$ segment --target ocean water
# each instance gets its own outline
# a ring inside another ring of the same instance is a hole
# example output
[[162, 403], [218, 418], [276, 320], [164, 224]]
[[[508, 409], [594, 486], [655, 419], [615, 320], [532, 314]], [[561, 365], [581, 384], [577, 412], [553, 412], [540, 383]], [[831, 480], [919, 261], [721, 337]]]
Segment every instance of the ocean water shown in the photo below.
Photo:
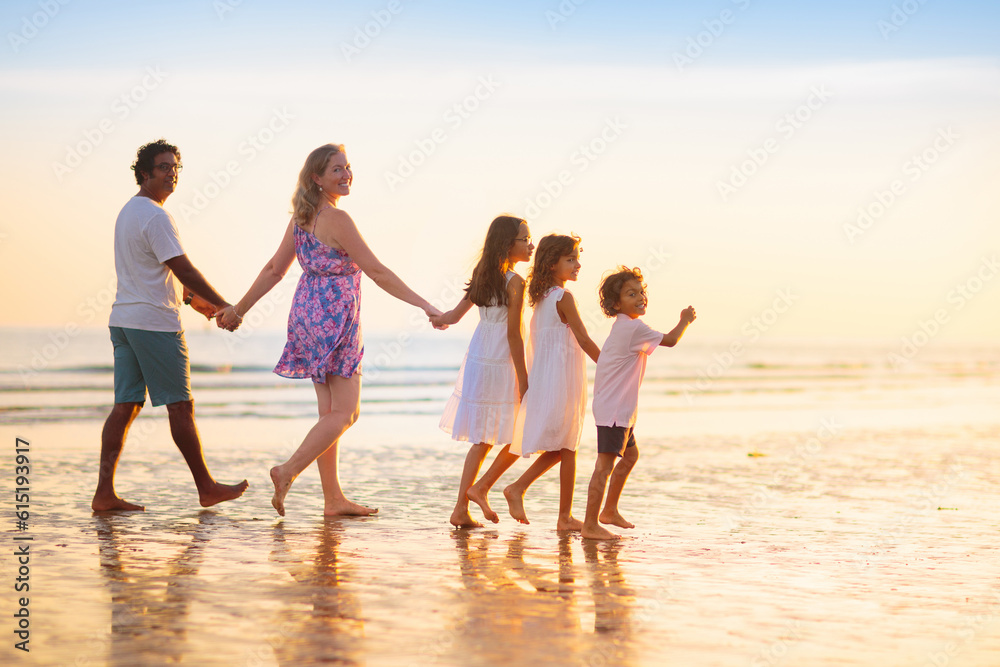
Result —
[[[235, 341], [213, 331], [188, 332], [198, 421], [210, 469], [221, 482], [251, 481], [244, 498], [204, 510], [198, 506], [189, 473], [171, 441], [164, 409], [146, 408], [131, 431], [116, 479], [121, 496], [147, 505], [147, 512], [105, 517], [90, 512], [102, 423], [112, 401], [111, 348], [106, 332], [79, 332], [63, 341], [56, 332], [9, 330], [0, 333], [0, 434], [9, 451], [0, 461], [8, 520], [4, 538], [31, 537], [30, 654], [15, 650], [14, 560], [4, 558], [0, 660], [7, 665], [490, 665], [517, 664], [658, 666], [663, 665], [993, 666], [1000, 663], [1000, 597], [996, 511], [1000, 501], [1000, 348], [928, 348], [895, 365], [892, 346], [760, 341], [733, 356], [729, 341], [686, 340], [652, 355], [643, 387], [637, 430], [641, 456], [622, 497], [621, 512], [637, 524], [620, 541], [599, 544], [555, 531], [559, 476], [551, 472], [531, 487], [525, 505], [531, 525], [510, 520], [499, 490], [529, 465], [519, 461], [491, 495], [502, 521], [478, 530], [454, 530], [447, 524], [466, 448], [439, 431], [436, 424], [467, 345], [467, 337], [447, 332], [408, 339], [369, 337], [361, 420], [342, 438], [341, 479], [349, 498], [381, 508], [375, 518], [323, 519], [319, 476], [310, 468], [294, 483], [283, 519], [271, 509], [267, 468], [289, 456], [316, 418], [310, 382], [285, 380], [270, 373], [284, 337], [261, 331]], [[14, 529], [15, 438], [29, 441], [31, 505], [27, 530]], [[578, 457], [576, 513], [582, 516], [596, 438], [588, 427]]]

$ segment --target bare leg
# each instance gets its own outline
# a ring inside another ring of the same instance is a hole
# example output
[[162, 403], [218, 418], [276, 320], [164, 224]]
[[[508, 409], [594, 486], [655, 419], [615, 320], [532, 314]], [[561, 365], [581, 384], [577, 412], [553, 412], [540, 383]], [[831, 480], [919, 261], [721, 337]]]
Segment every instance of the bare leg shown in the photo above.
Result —
[[589, 485], [585, 519], [581, 532], [584, 538], [597, 539], [616, 539], [620, 537], [599, 525], [598, 518], [603, 501], [608, 478], [612, 471], [616, 454], [599, 453], [593, 475]]
[[510, 515], [520, 523], [529, 524], [523, 504], [524, 495], [529, 487], [533, 483], [556, 464], [560, 458], [559, 452], [546, 451], [539, 455], [529, 468], [513, 483], [504, 489], [503, 493], [508, 503]]
[[184, 457], [193, 476], [198, 490], [200, 504], [205, 507], [240, 497], [249, 486], [246, 480], [234, 485], [227, 485], [216, 482], [209, 472], [203, 456], [202, 447], [195, 423], [193, 401], [182, 401], [166, 405], [172, 438]]
[[488, 470], [479, 480], [471, 486], [467, 492], [468, 499], [480, 506], [485, 517], [492, 522], [497, 523], [499, 519], [498, 515], [490, 506], [488, 499], [488, 494], [491, 488], [499, 479], [520, 457], [509, 452], [510, 445], [508, 444], [499, 452]]
[[[351, 378], [328, 375], [325, 384], [314, 384], [320, 417], [316, 424], [312, 427], [299, 447], [285, 463], [273, 467], [269, 472], [275, 490], [271, 502], [279, 515], [284, 516], [284, 499], [292, 483], [302, 471], [338, 442], [343, 433], [357, 420], [359, 408], [361, 375], [356, 374]], [[319, 465], [324, 491], [325, 514], [329, 509], [350, 509], [347, 514], [370, 514], [376, 511], [347, 501], [340, 488], [337, 455], [335, 450], [332, 456]]]
[[559, 453], [561, 458], [560, 473], [560, 499], [559, 516], [557, 522], [557, 531], [581, 531], [583, 523], [572, 516], [573, 495], [575, 490], [576, 468], [576, 450], [561, 449]]
[[128, 430], [141, 409], [142, 403], [116, 403], [106, 421], [102, 433], [102, 443], [98, 483], [92, 503], [92, 508], [94, 512], [115, 511], [143, 511], [145, 507], [120, 499], [114, 490], [114, 477], [117, 465], [121, 455]]
[[469, 499], [467, 495], [469, 489], [474, 482], [484, 460], [492, 446], [485, 443], [479, 443], [471, 446], [465, 460], [456, 505], [450, 518], [450, 523], [457, 527], [483, 527], [481, 523], [473, 519], [469, 512]]
[[626, 447], [623, 457], [617, 462], [611, 475], [606, 502], [599, 516], [599, 522], [609, 524], [628, 529], [634, 528], [634, 524], [623, 518], [619, 512], [618, 505], [623, 488], [638, 459], [638, 446]]

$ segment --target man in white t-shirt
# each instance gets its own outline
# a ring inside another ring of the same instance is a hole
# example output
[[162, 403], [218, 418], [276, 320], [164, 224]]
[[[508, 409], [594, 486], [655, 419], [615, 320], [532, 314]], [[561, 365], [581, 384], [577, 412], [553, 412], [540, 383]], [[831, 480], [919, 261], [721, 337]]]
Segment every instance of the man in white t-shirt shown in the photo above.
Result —
[[[614, 539], [620, 537], [598, 524], [603, 523], [632, 529], [635, 525], [623, 518], [618, 509], [618, 504], [625, 482], [639, 457], [633, 430], [636, 419], [639, 388], [643, 378], [648, 356], [660, 346], [673, 347], [680, 340], [689, 324], [696, 319], [695, 309], [690, 306], [682, 311], [677, 325], [667, 335], [654, 330], [638, 318], [646, 313], [646, 294], [641, 271], [620, 266], [618, 271], [603, 280], [599, 290], [602, 309], [607, 316], [616, 318], [598, 358], [594, 384], [593, 412], [598, 432], [598, 457], [590, 484], [582, 537], [594, 539]], [[608, 491], [607, 500], [601, 511], [606, 487]]]
[[193, 474], [201, 505], [206, 507], [241, 496], [248, 486], [246, 479], [234, 486], [217, 483], [207, 469], [194, 418], [188, 354], [180, 319], [181, 296], [177, 281], [219, 310], [229, 305], [190, 261], [182, 248], [174, 219], [161, 206], [176, 187], [181, 166], [179, 149], [161, 139], [140, 147], [133, 168], [140, 190], [121, 210], [115, 226], [115, 255], [117, 292], [109, 323], [114, 350], [115, 406], [104, 424], [98, 486], [91, 506], [94, 511], [142, 511], [144, 507], [119, 498], [114, 489], [114, 476], [128, 430], [141, 409], [148, 389], [152, 406], [166, 405], [172, 437]]

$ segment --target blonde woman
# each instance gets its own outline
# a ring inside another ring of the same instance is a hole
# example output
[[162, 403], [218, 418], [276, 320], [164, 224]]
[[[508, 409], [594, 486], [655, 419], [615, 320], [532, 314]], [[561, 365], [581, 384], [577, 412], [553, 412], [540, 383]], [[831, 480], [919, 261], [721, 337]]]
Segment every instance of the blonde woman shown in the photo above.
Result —
[[303, 270], [290, 308], [287, 343], [274, 372], [285, 377], [311, 379], [317, 395], [319, 418], [291, 458], [269, 470], [274, 489], [272, 504], [280, 516], [285, 514], [284, 499], [293, 481], [312, 462], [317, 461], [323, 489], [325, 515], [371, 515], [378, 510], [349, 501], [341, 489], [338, 472], [339, 438], [358, 419], [361, 381], [360, 368], [363, 351], [360, 323], [360, 274], [367, 274], [380, 288], [396, 298], [422, 309], [429, 318], [441, 313], [426, 300], [414, 292], [397, 275], [380, 262], [364, 240], [351, 216], [337, 206], [340, 197], [349, 195], [353, 176], [343, 145], [327, 144], [311, 152], [299, 175], [291, 220], [273, 258], [266, 264], [244, 298], [219, 313], [218, 325], [223, 328], [236, 327], [258, 300], [281, 281], [296, 256]]

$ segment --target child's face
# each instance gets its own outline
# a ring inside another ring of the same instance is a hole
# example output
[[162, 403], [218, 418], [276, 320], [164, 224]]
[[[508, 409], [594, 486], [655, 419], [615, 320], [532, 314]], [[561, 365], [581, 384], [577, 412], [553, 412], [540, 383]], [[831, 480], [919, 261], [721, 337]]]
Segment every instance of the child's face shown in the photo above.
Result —
[[639, 281], [634, 279], [630, 279], [624, 283], [619, 294], [619, 298], [616, 304], [616, 310], [620, 313], [626, 315], [632, 319], [635, 319], [645, 314], [647, 302], [646, 293]]
[[511, 263], [515, 263], [530, 260], [535, 247], [531, 240], [530, 232], [528, 224], [521, 222], [517, 235], [509, 252], [508, 256]]
[[557, 262], [554, 269], [554, 276], [556, 281], [563, 283], [570, 280], [574, 281], [577, 280], [581, 264], [579, 260], [579, 249], [577, 246], [570, 254], [561, 256]]

